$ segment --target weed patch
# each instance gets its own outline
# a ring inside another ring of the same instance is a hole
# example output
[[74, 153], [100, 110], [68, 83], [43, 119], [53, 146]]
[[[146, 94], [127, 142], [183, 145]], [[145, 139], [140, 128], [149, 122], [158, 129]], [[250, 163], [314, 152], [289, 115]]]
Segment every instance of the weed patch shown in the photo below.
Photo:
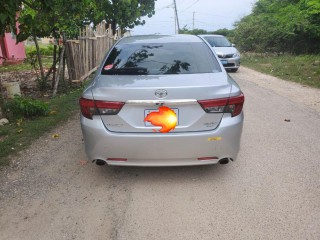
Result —
[[78, 112], [78, 100], [81, 93], [83, 89], [74, 90], [67, 94], [62, 95], [52, 99], [47, 103], [49, 112], [48, 112], [47, 116], [38, 117], [30, 119], [26, 118], [16, 118], [7, 125], [0, 127], [0, 165], [9, 165], [9, 156], [15, 154], [21, 150], [29, 146], [33, 141], [60, 124], [65, 121], [71, 116]]
[[310, 87], [320, 88], [320, 55], [298, 55], [298, 56], [283, 54], [285, 55], [262, 54], [258, 54], [246, 53], [241, 55], [242, 58], [241, 61], [244, 66], [248, 67], [253, 69], [282, 79], [299, 83], [303, 85], [312, 86]]
[[[29, 71], [33, 70], [31, 63], [31, 59], [29, 58], [28, 58], [22, 63], [11, 65], [0, 65], [0, 73], [18, 71]], [[43, 57], [43, 64], [45, 68], [50, 68], [52, 64], [52, 57]]]
[[27, 98], [16, 95], [13, 100], [8, 100], [4, 102], [4, 106], [3, 108], [7, 115], [11, 115], [11, 119], [22, 118], [20, 117], [31, 118], [41, 116], [45, 116], [48, 114], [49, 110], [48, 104], [42, 101], [29, 98]]
[[[52, 56], [53, 54], [54, 45], [41, 45], [39, 46], [40, 50], [40, 54], [43, 55], [48, 56]], [[36, 47], [34, 45], [30, 45], [25, 47], [27, 56], [31, 55], [35, 55], [37, 54]]]

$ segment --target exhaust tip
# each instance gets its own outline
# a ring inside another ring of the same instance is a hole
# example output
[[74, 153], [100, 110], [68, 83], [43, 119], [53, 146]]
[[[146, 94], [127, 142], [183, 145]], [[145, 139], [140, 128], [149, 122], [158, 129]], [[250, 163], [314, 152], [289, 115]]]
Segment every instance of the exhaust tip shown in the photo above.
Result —
[[96, 165], [101, 166], [105, 165], [106, 163], [106, 161], [99, 159], [98, 159], [94, 162], [96, 162]]
[[229, 163], [229, 159], [228, 158], [224, 158], [218, 161], [220, 162], [218, 163], [223, 164], [228, 164]]

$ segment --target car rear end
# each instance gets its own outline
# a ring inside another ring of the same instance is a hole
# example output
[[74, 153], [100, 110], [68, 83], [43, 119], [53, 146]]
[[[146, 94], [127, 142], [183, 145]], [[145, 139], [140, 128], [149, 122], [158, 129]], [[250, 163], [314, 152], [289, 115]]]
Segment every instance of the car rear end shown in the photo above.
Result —
[[[243, 94], [237, 84], [221, 69], [220, 65], [209, 47], [200, 39], [194, 36], [185, 36], [154, 36], [132, 37], [120, 40], [108, 54], [100, 68], [96, 77], [84, 92], [80, 100], [81, 112], [81, 123], [85, 144], [85, 148], [89, 159], [112, 165], [141, 166], [173, 166], [210, 164], [235, 160], [238, 153], [243, 121], [242, 107], [244, 100]], [[158, 111], [160, 106], [166, 106], [174, 112], [177, 118], [177, 125], [170, 131], [161, 133], [161, 126], [156, 126], [144, 120], [149, 114]]]

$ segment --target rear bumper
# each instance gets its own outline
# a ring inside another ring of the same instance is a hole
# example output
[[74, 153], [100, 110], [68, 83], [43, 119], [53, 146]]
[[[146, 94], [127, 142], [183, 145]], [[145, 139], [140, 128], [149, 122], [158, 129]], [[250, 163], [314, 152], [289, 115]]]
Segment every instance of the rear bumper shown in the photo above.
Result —
[[[94, 116], [93, 121], [81, 116], [81, 125], [84, 138], [86, 153], [90, 161], [98, 159], [106, 161], [109, 165], [128, 166], [176, 166], [199, 165], [216, 164], [221, 158], [231, 158], [235, 160], [239, 151], [243, 122], [243, 112], [239, 116], [231, 118], [229, 114], [224, 115], [219, 126], [215, 130], [210, 131], [183, 133], [145, 133], [141, 134], [125, 133], [117, 133], [111, 132], [106, 129], [99, 116]], [[106, 158], [126, 158], [128, 161], [110, 161]], [[201, 157], [215, 157], [219, 158], [212, 160], [197, 160]]]

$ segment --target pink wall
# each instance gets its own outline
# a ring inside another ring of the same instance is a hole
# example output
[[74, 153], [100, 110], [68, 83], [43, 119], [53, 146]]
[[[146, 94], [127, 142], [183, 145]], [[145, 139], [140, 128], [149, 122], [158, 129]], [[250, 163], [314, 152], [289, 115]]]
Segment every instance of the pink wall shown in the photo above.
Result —
[[[0, 56], [10, 60], [24, 60], [26, 57], [24, 42], [16, 44], [16, 36], [11, 33], [5, 33], [4, 37], [0, 37]], [[19, 32], [19, 24], [20, 23], [16, 22], [17, 31]], [[4, 60], [3, 58], [0, 58], [0, 64], [2, 64]], [[18, 12], [17, 15], [17, 19], [19, 15], [19, 13]]]
[[23, 42], [21, 43], [16, 44], [16, 40], [11, 33], [5, 33], [4, 41], [8, 59], [21, 60], [25, 59], [26, 57], [24, 44]]
[[2, 59], [1, 57], [3, 57], [2, 51], [1, 49], [1, 45], [0, 48], [0, 65], [2, 64], [3, 60], [3, 58]]

